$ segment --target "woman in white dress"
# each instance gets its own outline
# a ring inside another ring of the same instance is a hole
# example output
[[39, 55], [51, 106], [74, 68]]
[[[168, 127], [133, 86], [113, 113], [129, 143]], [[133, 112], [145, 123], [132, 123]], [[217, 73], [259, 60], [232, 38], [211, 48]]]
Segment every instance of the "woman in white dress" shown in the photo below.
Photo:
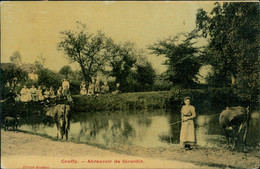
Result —
[[90, 96], [94, 95], [94, 88], [95, 88], [93, 83], [89, 83], [88, 92], [88, 94], [86, 95]]
[[194, 122], [193, 120], [196, 116], [195, 107], [191, 105], [190, 106], [190, 102], [191, 98], [189, 97], [185, 97], [184, 101], [185, 105], [182, 107], [181, 112], [182, 123], [181, 127], [180, 138], [180, 143], [184, 148], [189, 149], [193, 144], [194, 146], [196, 141], [195, 132]]
[[82, 82], [80, 86], [80, 90], [81, 88], [80, 93], [82, 95], [86, 95], [87, 94], [86, 83], [84, 82]]
[[51, 85], [49, 92], [50, 93], [49, 96], [51, 98], [55, 98], [55, 96], [56, 98], [54, 89]]
[[41, 101], [45, 99], [44, 98], [42, 94], [42, 91], [41, 86], [38, 86], [37, 93], [38, 97], [39, 98], [37, 99]]
[[28, 89], [26, 85], [24, 85], [24, 86], [21, 90], [20, 92], [21, 96], [21, 101], [23, 102], [27, 102], [31, 100], [30, 90]]

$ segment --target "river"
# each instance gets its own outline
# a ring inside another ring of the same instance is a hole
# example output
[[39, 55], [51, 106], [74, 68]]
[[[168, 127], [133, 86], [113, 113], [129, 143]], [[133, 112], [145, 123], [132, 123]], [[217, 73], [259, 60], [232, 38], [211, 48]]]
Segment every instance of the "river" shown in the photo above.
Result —
[[[178, 145], [181, 123], [177, 123], [180, 121], [180, 113], [176, 111], [166, 111], [162, 109], [149, 111], [123, 111], [107, 112], [109, 111], [88, 113], [84, 112], [73, 112], [70, 123], [69, 140], [74, 142], [89, 143], [109, 147], [114, 147], [120, 145], [131, 145], [147, 147], [164, 147]], [[211, 115], [205, 115], [197, 113], [195, 121], [196, 134], [197, 144], [206, 147], [216, 147], [225, 144], [225, 138], [218, 122], [219, 115], [214, 115], [220, 113], [220, 111], [211, 112]], [[28, 115], [21, 120], [20, 130], [27, 131], [56, 138], [56, 128], [53, 122], [46, 118], [45, 116], [36, 114], [32, 115]], [[247, 141], [249, 145], [254, 146], [259, 145], [260, 140], [259, 133], [259, 120], [260, 118], [259, 113], [254, 112], [251, 119], [248, 137]]]

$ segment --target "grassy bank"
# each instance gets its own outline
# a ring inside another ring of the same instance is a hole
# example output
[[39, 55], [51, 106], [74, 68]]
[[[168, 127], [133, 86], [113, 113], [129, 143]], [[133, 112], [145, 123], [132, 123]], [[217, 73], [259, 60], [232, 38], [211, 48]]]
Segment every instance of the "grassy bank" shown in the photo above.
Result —
[[220, 110], [225, 108], [228, 106], [246, 106], [255, 107], [250, 102], [244, 103], [240, 101], [234, 94], [230, 88], [224, 88], [194, 89], [182, 89], [174, 88], [169, 91], [142, 92], [127, 93], [123, 93], [115, 95], [110, 94], [106, 94], [95, 97], [76, 95], [72, 95], [74, 102], [73, 111], [83, 112], [86, 111], [100, 111], [107, 110], [111, 111], [118, 110], [141, 110], [145, 109], [147, 110], [163, 108], [179, 110], [183, 104], [183, 98], [189, 95], [192, 99], [192, 104], [201, 112], [210, 113], [210, 110], [215, 109]]
[[96, 97], [88, 96], [74, 95], [73, 97], [74, 103], [73, 110], [76, 111], [94, 111], [113, 110], [111, 111], [118, 110], [133, 110], [152, 109], [167, 108], [166, 104], [169, 99], [170, 96], [168, 91], [162, 91], [158, 92], [145, 92], [127, 93], [123, 93], [115, 95], [109, 94], [99, 95], [101, 96]]
[[[244, 103], [240, 101], [234, 94], [230, 88], [224, 88], [194, 89], [189, 89], [173, 88], [172, 90], [168, 91], [141, 92], [127, 93], [123, 93], [114, 95], [112, 94], [104, 94], [97, 97], [89, 96], [76, 95], [72, 95], [74, 102], [71, 109], [75, 112], [92, 112], [97, 111], [134, 110], [140, 110], [167, 109], [174, 109], [179, 111], [183, 103], [183, 98], [186, 96], [190, 96], [192, 99], [192, 105], [194, 105], [198, 111], [207, 114], [211, 114], [212, 110], [221, 110], [227, 107], [236, 106], [251, 106], [249, 108], [258, 107], [258, 104], [250, 103], [251, 102]], [[23, 102], [12, 104], [14, 103], [5, 102], [1, 104], [2, 110], [2, 117], [10, 116], [14, 116], [18, 113], [25, 114], [30, 114], [45, 113], [44, 107], [46, 107], [45, 103], [36, 102], [32, 102], [24, 103]], [[47, 106], [50, 106], [56, 104], [60, 104], [54, 99], [49, 102]]]

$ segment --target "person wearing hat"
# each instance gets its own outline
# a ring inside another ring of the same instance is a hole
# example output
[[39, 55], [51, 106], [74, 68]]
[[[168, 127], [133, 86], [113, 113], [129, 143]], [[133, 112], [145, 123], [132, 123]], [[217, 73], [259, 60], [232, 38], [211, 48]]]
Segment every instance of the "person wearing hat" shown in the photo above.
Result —
[[182, 122], [180, 134], [180, 144], [186, 149], [190, 149], [193, 144], [194, 146], [196, 141], [195, 138], [195, 131], [194, 122], [193, 120], [196, 116], [195, 107], [191, 105], [190, 104], [191, 98], [189, 97], [185, 97], [184, 100], [185, 105], [182, 107], [181, 112], [181, 116]]

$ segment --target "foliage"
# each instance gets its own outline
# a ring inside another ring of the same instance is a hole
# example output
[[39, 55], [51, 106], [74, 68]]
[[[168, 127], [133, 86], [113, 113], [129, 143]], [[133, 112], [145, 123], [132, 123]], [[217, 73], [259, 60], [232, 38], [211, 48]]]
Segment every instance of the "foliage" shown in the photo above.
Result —
[[60, 69], [59, 74], [63, 75], [64, 77], [69, 78], [67, 77], [73, 73], [73, 72], [70, 66], [66, 65], [64, 66]]
[[136, 48], [134, 43], [129, 42], [119, 43], [121, 44], [116, 44], [111, 40], [106, 52], [105, 53], [106, 58], [108, 58], [109, 63], [110, 71], [108, 71], [109, 76], [115, 77], [116, 79], [115, 83], [120, 83], [120, 90], [124, 92], [137, 91], [144, 91], [151, 90], [153, 83], [154, 83], [155, 73], [151, 65], [144, 56], [144, 53]]
[[62, 81], [62, 75], [59, 74], [52, 71], [48, 69], [43, 67], [42, 65], [38, 64], [35, 66], [37, 67], [38, 81], [38, 85], [49, 87], [52, 87], [57, 90], [61, 85]]
[[247, 106], [249, 105], [244, 105], [242, 100], [241, 100], [237, 97], [236, 96], [231, 88], [217, 88], [197, 89], [186, 89], [179, 87], [174, 87], [168, 92], [169, 98], [168, 96], [169, 99], [166, 104], [168, 108], [175, 109], [180, 109], [181, 105], [184, 105], [183, 99], [187, 96], [191, 97], [192, 106], [193, 105], [197, 108], [197, 113], [204, 112], [208, 112], [208, 114], [210, 114], [210, 110], [215, 109], [223, 109], [227, 107], [236, 106]]
[[166, 106], [165, 102], [166, 102], [168, 96], [165, 91], [163, 92], [144, 92], [128, 93], [124, 93], [115, 95], [111, 94], [106, 94], [95, 97], [84, 96], [76, 95], [72, 96], [74, 101], [74, 106], [73, 104], [72, 110], [75, 112], [84, 112], [99, 111], [108, 110], [112, 111], [117, 110], [137, 110], [152, 109], [165, 108]]
[[25, 82], [28, 78], [28, 73], [24, 71], [18, 67], [14, 64], [10, 63], [6, 63], [4, 67], [2, 65], [1, 68], [1, 78], [0, 76], [2, 91], [5, 84], [9, 83], [11, 87], [11, 90], [14, 90], [17, 84]]
[[[193, 88], [196, 83], [195, 82], [197, 79], [196, 75], [197, 75], [201, 65], [199, 54], [199, 48], [193, 46], [197, 43], [196, 42], [192, 42], [196, 37], [195, 32], [192, 32], [187, 35], [183, 34], [178, 35], [173, 38], [168, 38], [164, 40], [161, 40], [154, 44], [149, 46], [148, 49], [152, 50], [152, 54], [154, 54], [158, 56], [163, 55], [168, 59], [163, 63], [168, 66], [168, 68], [166, 72], [168, 77], [167, 79], [174, 83], [172, 84], [175, 85], [180, 85], [184, 87], [189, 88], [189, 87]], [[186, 38], [183, 40], [181, 40], [181, 35], [182, 35]]]
[[166, 72], [162, 73], [160, 75], [156, 75], [153, 87], [153, 90], [158, 91], [166, 91], [170, 90], [173, 85], [172, 82], [171, 82], [168, 80]]
[[[78, 28], [75, 30], [66, 30], [61, 32], [61, 40], [58, 44], [58, 50], [63, 51], [68, 59], [72, 62], [77, 62], [80, 66], [83, 77], [88, 83], [91, 79], [91, 77], [96, 75], [100, 72], [110, 77], [115, 77], [116, 81], [113, 83], [120, 83], [120, 90], [124, 92], [146, 90], [153, 82], [154, 77], [154, 72], [148, 62], [143, 65], [136, 64], [138, 59], [142, 54], [141, 50], [136, 49], [134, 44], [130, 42], [126, 42], [119, 44], [115, 44], [111, 38], [107, 38], [100, 30], [95, 34], [87, 32], [86, 26], [83, 24], [78, 22]], [[60, 73], [66, 76], [68, 68], [63, 68], [67, 70], [62, 70]], [[141, 81], [137, 80], [141, 77], [139, 76], [146, 76], [147, 78], [142, 77]]]
[[61, 36], [61, 39], [59, 43], [57, 48], [59, 51], [63, 51], [66, 55], [66, 56], [70, 61], [71, 62], [77, 62], [79, 65], [81, 69], [83, 76], [87, 82], [91, 80], [91, 76], [95, 75], [97, 71], [102, 70], [104, 69], [106, 61], [106, 59], [102, 54], [104, 51], [107, 45], [106, 45], [108, 38], [100, 31], [99, 30], [96, 34], [88, 33], [86, 27], [83, 23], [77, 22], [78, 26], [76, 30], [67, 30], [60, 32]]
[[109, 66], [111, 67], [111, 71], [109, 72], [109, 76], [116, 77], [116, 82], [114, 83], [120, 83], [120, 90], [123, 91], [127, 91], [131, 90], [129, 85], [131, 84], [131, 80], [133, 80], [131, 77], [132, 73], [132, 69], [136, 61], [137, 55], [137, 51], [134, 46], [134, 44], [130, 42], [126, 42], [121, 44], [116, 44], [112, 41], [111, 41], [108, 49], [105, 54], [106, 57], [109, 58]]
[[147, 91], [152, 90], [152, 87], [155, 81], [155, 79], [156, 75], [154, 70], [151, 64], [144, 58], [138, 60], [142, 60], [138, 62], [137, 61], [136, 68], [137, 66], [136, 75], [137, 76], [136, 78], [138, 82], [138, 86], [136, 90], [137, 91]]
[[196, 22], [198, 30], [201, 30], [203, 36], [209, 38], [209, 45], [207, 49], [208, 57], [206, 58], [209, 64], [213, 66], [214, 71], [211, 81], [216, 84], [222, 82], [221, 86], [232, 86], [235, 92], [242, 100], [253, 101], [259, 101], [259, 62], [258, 58], [259, 52], [259, 3], [223, 3], [223, 5], [216, 3], [214, 8], [209, 16], [202, 8], [198, 10]]

